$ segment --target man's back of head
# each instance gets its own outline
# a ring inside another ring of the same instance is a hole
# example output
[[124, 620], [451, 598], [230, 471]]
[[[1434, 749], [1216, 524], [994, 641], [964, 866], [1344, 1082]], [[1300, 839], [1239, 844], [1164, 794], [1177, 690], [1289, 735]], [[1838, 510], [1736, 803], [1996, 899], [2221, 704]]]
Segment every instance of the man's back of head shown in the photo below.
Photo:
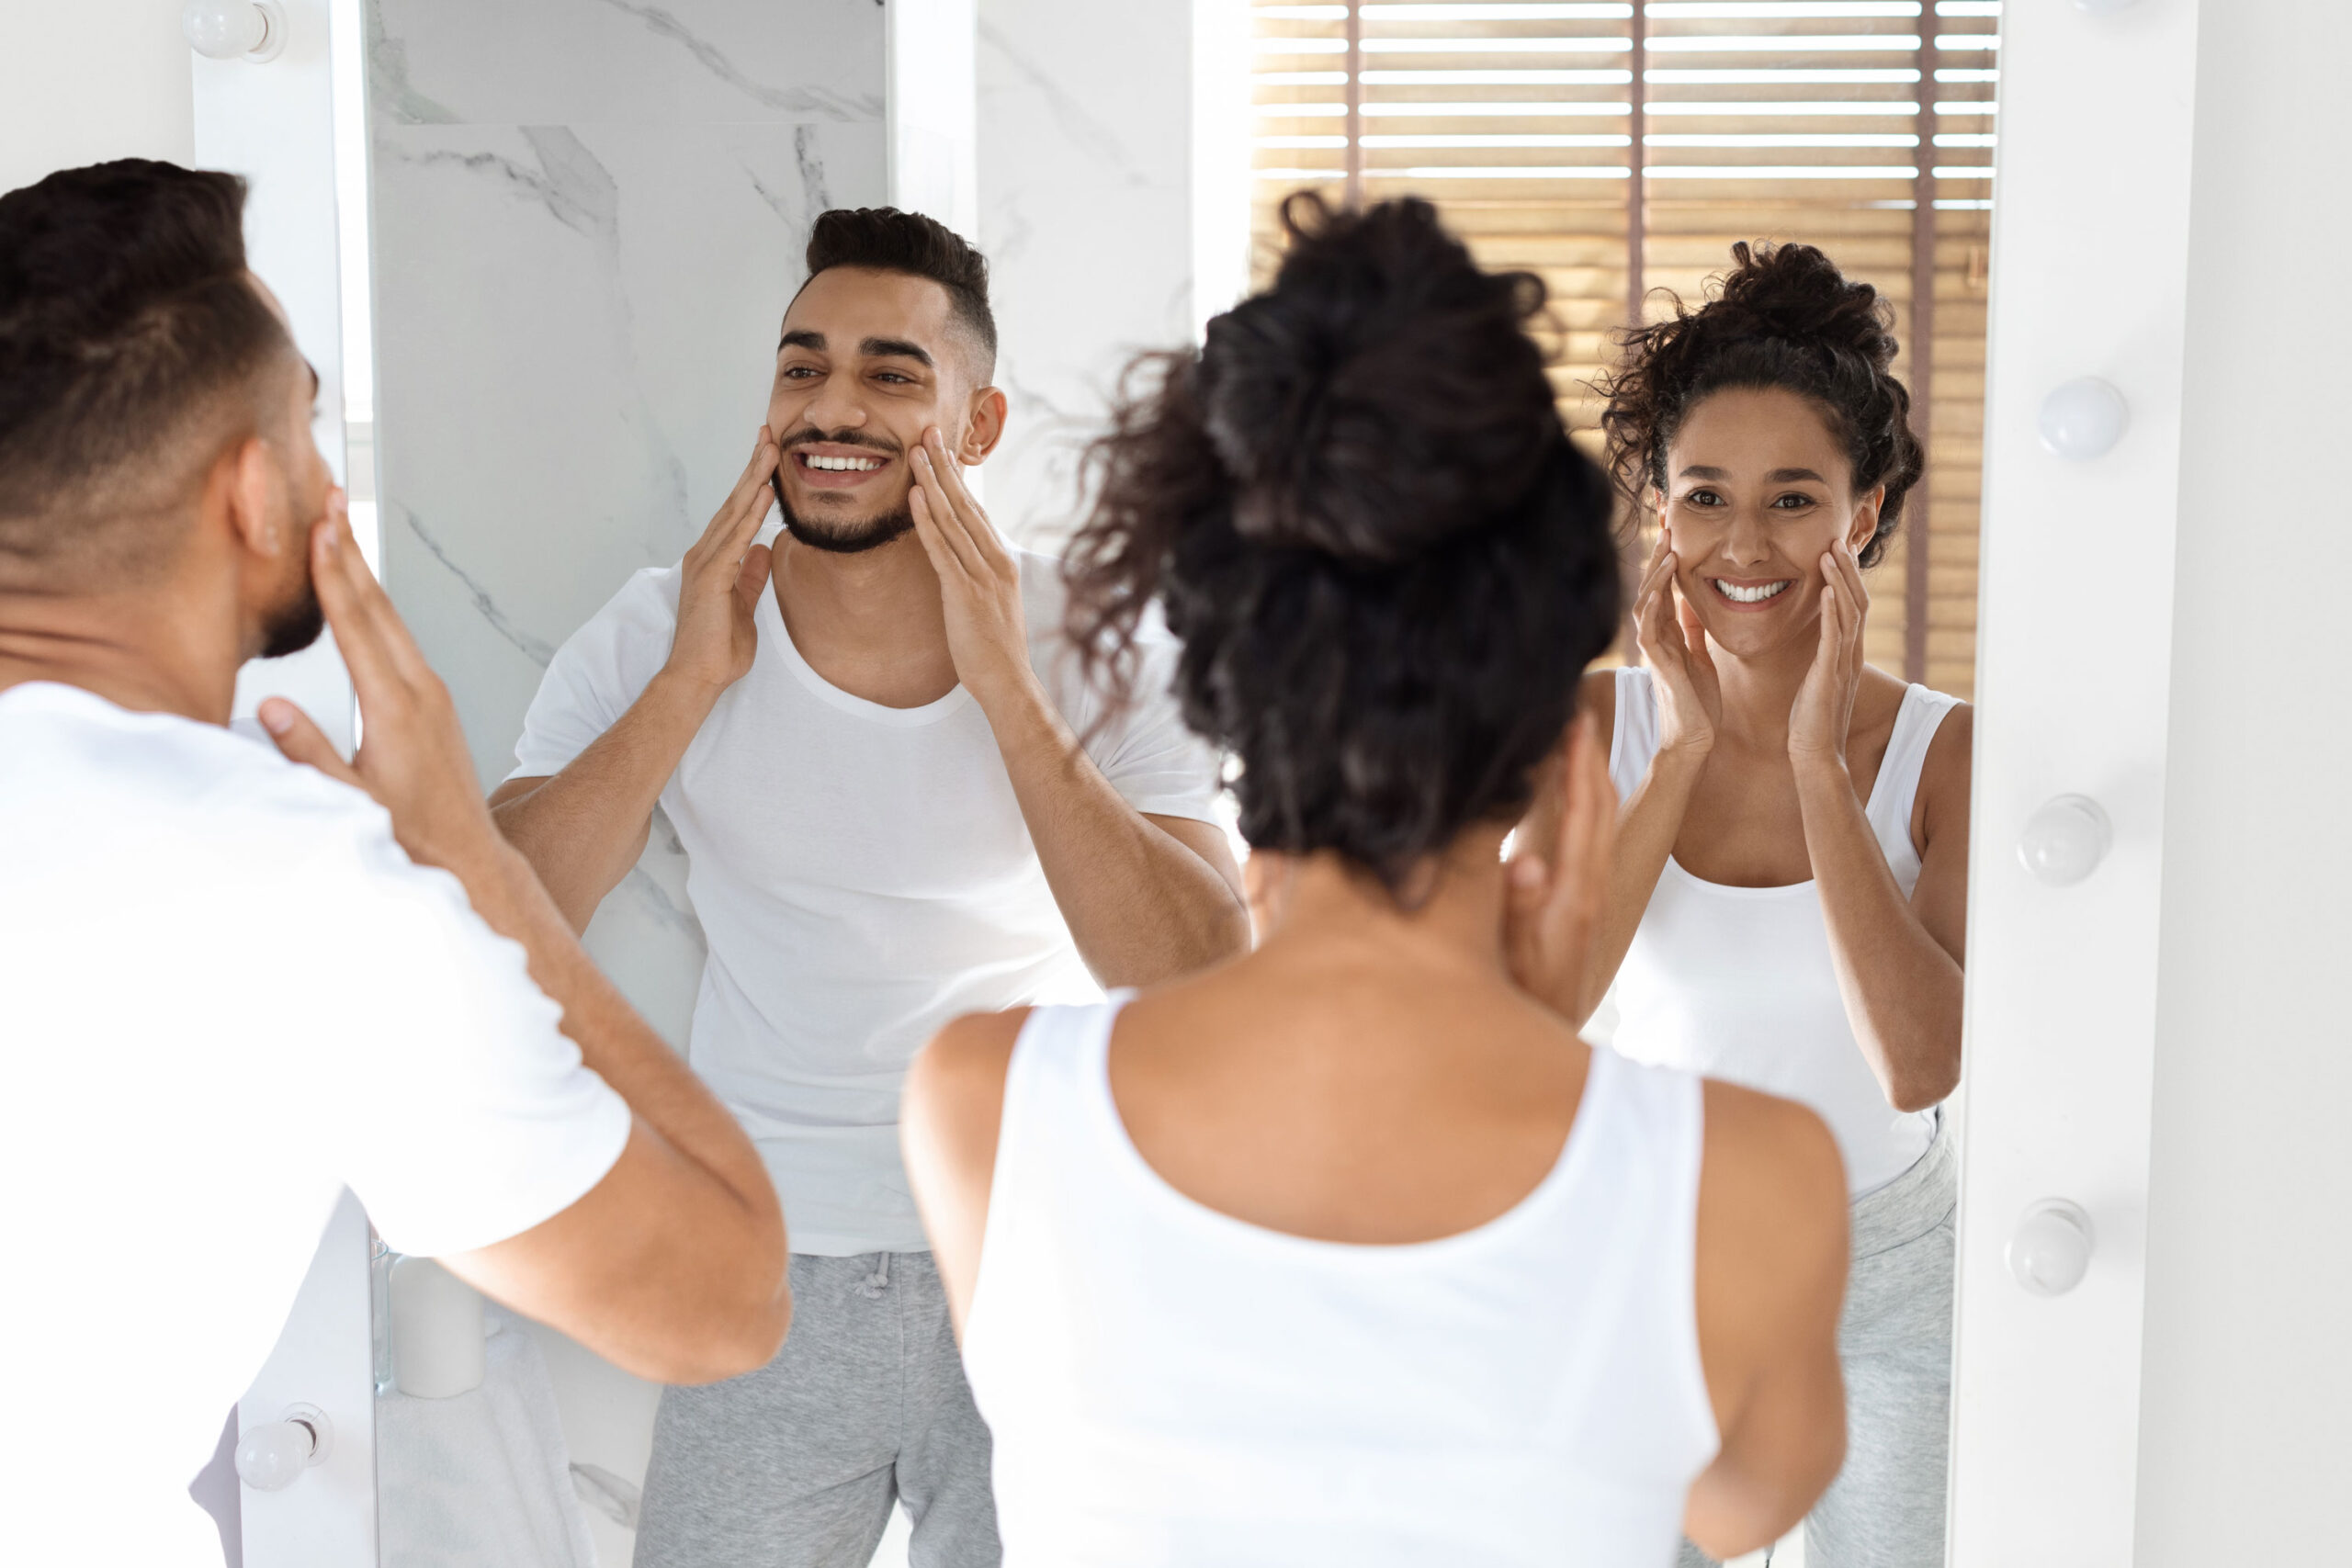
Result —
[[208, 468], [232, 442], [277, 430], [279, 380], [295, 355], [286, 328], [250, 280], [241, 228], [245, 185], [238, 176], [134, 159], [62, 172], [0, 197], [0, 591], [77, 593], [151, 581], [175, 551], [188, 505]]

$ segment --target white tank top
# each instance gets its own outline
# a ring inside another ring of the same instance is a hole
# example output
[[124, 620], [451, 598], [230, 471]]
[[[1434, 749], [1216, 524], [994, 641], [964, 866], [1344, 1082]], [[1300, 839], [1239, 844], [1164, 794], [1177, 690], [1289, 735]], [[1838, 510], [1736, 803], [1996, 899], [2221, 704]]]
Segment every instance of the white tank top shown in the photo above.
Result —
[[[1814, 881], [1772, 887], [1731, 886], [1700, 880], [1669, 856], [1612, 987], [1614, 1048], [1636, 1060], [1679, 1068], [1797, 1100], [1823, 1116], [1840, 1147], [1853, 1197], [1859, 1198], [1905, 1173], [1927, 1152], [1935, 1134], [1936, 1113], [1894, 1111], [1857, 1042], [1835, 976], [1825, 917]], [[1910, 832], [1920, 771], [1935, 730], [1958, 700], [1915, 683], [1906, 690], [1865, 811], [1895, 880], [1907, 897], [1922, 867]], [[1646, 668], [1618, 670], [1611, 770], [1621, 797], [1629, 797], [1644, 778], [1659, 742], [1656, 697]]]
[[1697, 1348], [1693, 1284], [1694, 1215], [1702, 1143], [1702, 1089], [1691, 1076], [1635, 1066], [1599, 1050], [1559, 1162], [1521, 1203], [1486, 1225], [1424, 1244], [1366, 1247], [1305, 1238], [1247, 1224], [1184, 1196], [1152, 1170], [1125, 1134], [1106, 1073], [1114, 1002], [1033, 1011], [1011, 1058], [977, 1290], [964, 1336], [965, 1368], [994, 1440], [994, 1483], [1007, 1568], [1118, 1568], [1213, 1563], [1222, 1568], [1459, 1568], [1459, 1564], [1665, 1568], [1673, 1560], [1688, 1487], [1718, 1446]]

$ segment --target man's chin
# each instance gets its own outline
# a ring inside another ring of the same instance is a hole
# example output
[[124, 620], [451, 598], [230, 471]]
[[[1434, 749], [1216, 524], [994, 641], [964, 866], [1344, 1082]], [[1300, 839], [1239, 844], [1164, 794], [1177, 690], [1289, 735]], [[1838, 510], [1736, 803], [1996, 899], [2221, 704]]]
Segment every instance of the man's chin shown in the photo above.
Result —
[[287, 606], [264, 626], [264, 644], [258, 658], [281, 659], [310, 649], [322, 634], [325, 623], [322, 609], [314, 591], [306, 588], [300, 602]]
[[813, 525], [786, 508], [781, 511], [784, 527], [794, 540], [815, 549], [836, 554], [862, 553], [888, 545], [913, 531], [911, 512], [903, 510], [876, 518], [839, 525]]

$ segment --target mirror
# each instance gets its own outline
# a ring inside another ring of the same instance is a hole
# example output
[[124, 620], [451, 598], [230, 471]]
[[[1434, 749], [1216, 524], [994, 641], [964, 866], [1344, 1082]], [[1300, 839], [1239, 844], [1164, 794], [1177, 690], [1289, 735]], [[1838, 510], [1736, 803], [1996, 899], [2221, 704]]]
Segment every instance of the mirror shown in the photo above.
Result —
[[[1616, 331], [1702, 300], [1738, 240], [1810, 243], [1886, 302], [1925, 470], [1868, 577], [1869, 741], [1848, 763], [1906, 897], [1928, 849], [1920, 774], [1937, 769], [1963, 847], [1967, 756], [1935, 749], [1951, 705], [1972, 695], [1999, 5], [1973, 0], [1508, 5], [992, 3], [977, 14], [978, 245], [990, 264], [1001, 428], [974, 437], [973, 492], [1013, 544], [1050, 556], [1081, 515], [1077, 458], [1131, 352], [1182, 344], [1278, 254], [1278, 198], [1303, 186], [1363, 201], [1423, 195], [1487, 266], [1533, 270], [1551, 291], [1560, 408], [1593, 455]], [[369, 0], [364, 10], [375, 404], [354, 451], [372, 450], [384, 581], [458, 702], [483, 782], [537, 775], [570, 761], [556, 730], [616, 722], [608, 691], [548, 692], [558, 652], [692, 547], [736, 487], [755, 425], [780, 400], [777, 336], [820, 213], [900, 201], [921, 138], [893, 119], [893, 28], [948, 27], [957, 13], [849, 0], [695, 0], [668, 6]], [[1747, 783], [1727, 746], [1674, 850], [1593, 1032], [1632, 1057], [1693, 1066], [1812, 1101], [1837, 1132], [1853, 1188], [1857, 1263], [1848, 1327], [1855, 1450], [1816, 1563], [1929, 1562], [1941, 1527], [1956, 1145], [1939, 1082], [1897, 1111], [1835, 971], [1794, 796]], [[385, 1563], [482, 1547], [509, 1562], [717, 1562], [684, 1527], [654, 1547], [639, 1532], [665, 1487], [718, 1531], [770, 1517], [804, 1409], [662, 1392], [469, 1293], [428, 1263], [379, 1258], [379, 1516]], [[756, 836], [657, 810], [644, 854], [594, 909], [589, 951], [744, 1117], [787, 1190], [825, 1190], [826, 1220], [786, 1202], [795, 1236], [824, 1253], [803, 1290], [868, 1306], [914, 1298], [919, 1245], [883, 1099], [913, 1043], [954, 1011], [1088, 991], [1079, 964], [1021, 956], [1036, 973], [1005, 995], [925, 972], [935, 997], [847, 1027], [888, 1043], [872, 1059], [810, 1065], [821, 1043], [772, 1023], [763, 1063], [739, 1025], [764, 998], [729, 969], [746, 951], [843, 939], [856, 917], [811, 899], [764, 927], [711, 910], [733, 893], [699, 840], [799, 887], [825, 872], [777, 842], [840, 847], [859, 819], [818, 754], [765, 755]], [[1803, 999], [1755, 994], [1693, 1013], [1678, 956], [1738, 930], [1785, 942], [1762, 962], [1811, 976]], [[854, 1380], [823, 1388], [845, 1471], [954, 1493], [969, 1467], [924, 1474], [873, 1429], [876, 1395]], [[797, 633], [793, 677], [863, 719], [960, 723], [933, 670], [865, 694], [839, 688]], [[1643, 787], [1642, 720], [1659, 702], [1631, 623], [1610, 660], [1620, 792]], [[888, 1480], [792, 1529], [842, 1531], [844, 1564], [891, 1518], [880, 1561], [907, 1550]], [[980, 875], [1012, 795], [995, 780], [950, 843]], [[1626, 513], [1628, 581], [1651, 559], [1661, 512]], [[1730, 1044], [1683, 1039], [1690, 1017], [1756, 1011]], [[944, 1442], [974, 1444], [966, 1403], [933, 1413]], [[1941, 922], [1956, 946], [1962, 897], [1946, 851]], [[854, 438], [822, 452], [849, 488], [865, 448]], [[1802, 1531], [1771, 1562], [1807, 1561]], [[891, 942], [851, 953], [880, 965]]]

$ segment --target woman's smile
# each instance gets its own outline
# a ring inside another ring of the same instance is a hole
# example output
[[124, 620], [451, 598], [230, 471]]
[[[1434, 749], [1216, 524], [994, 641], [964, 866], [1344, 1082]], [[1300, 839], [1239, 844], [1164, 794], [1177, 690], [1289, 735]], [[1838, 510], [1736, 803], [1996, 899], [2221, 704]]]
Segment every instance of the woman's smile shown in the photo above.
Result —
[[1706, 579], [1719, 599], [1738, 609], [1759, 609], [1793, 585], [1795, 579], [1758, 580], [1742, 580], [1717, 577]]

